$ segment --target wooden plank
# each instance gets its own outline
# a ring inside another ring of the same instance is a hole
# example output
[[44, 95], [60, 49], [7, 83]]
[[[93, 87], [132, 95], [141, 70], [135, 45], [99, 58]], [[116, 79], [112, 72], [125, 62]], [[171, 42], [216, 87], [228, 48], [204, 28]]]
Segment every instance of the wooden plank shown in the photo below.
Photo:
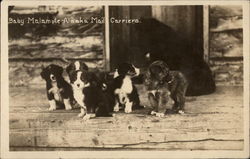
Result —
[[[64, 113], [10, 113], [10, 128], [16, 129], [35, 128], [51, 128], [51, 126], [56, 129], [60, 128], [61, 129], [75, 125], [74, 128], [79, 129], [83, 123], [90, 128], [95, 128], [103, 124], [107, 125], [106, 127], [112, 126], [116, 126], [115, 124], [122, 124], [127, 131], [127, 125], [131, 125], [131, 128], [135, 128], [139, 130], [144, 128], [150, 131], [150, 127], [158, 129], [152, 130], [158, 132], [162, 129], [174, 128], [178, 129], [183, 129], [202, 128], [202, 126], [207, 127], [210, 129], [217, 129], [238, 128], [239, 129], [244, 125], [240, 122], [244, 119], [241, 115], [242, 111], [241, 112], [229, 113], [209, 112], [197, 113], [187, 113], [183, 115], [168, 115], [163, 118], [158, 118], [150, 115], [135, 113], [132, 114], [116, 113], [114, 117], [101, 117], [92, 119], [86, 122], [77, 117], [79, 112], [66, 112]], [[123, 119], [128, 122], [123, 123]], [[216, 125], [221, 122], [221, 125]], [[132, 119], [135, 121], [128, 121]], [[116, 127], [119, 128], [119, 125]], [[60, 126], [64, 125], [64, 127]], [[196, 123], [193, 125], [191, 124]]]
[[[31, 87], [10, 87], [10, 92], [9, 90], [10, 98], [10, 106], [48, 106], [48, 102], [47, 100], [45, 86], [45, 82], [40, 85]], [[233, 101], [238, 99], [242, 101], [243, 101], [243, 87], [241, 86], [227, 86], [229, 87], [218, 86], [215, 93], [208, 95], [201, 96], [197, 97], [187, 97], [187, 102], [199, 101], [199, 100], [204, 103], [213, 101], [217, 101], [217, 103], [223, 103], [226, 101]], [[140, 98], [143, 104], [147, 104], [148, 103], [147, 98], [147, 94], [145, 89], [143, 85], [137, 85], [137, 88], [140, 95]], [[40, 97], [35, 99], [34, 101], [34, 97]]]
[[[96, 130], [94, 134], [92, 131], [86, 132], [82, 132], [82, 130], [45, 130], [41, 130], [35, 131], [30, 130], [22, 131], [11, 131], [10, 136], [10, 146], [23, 146], [46, 147], [106, 147], [110, 148], [115, 147], [121, 147], [131, 146], [131, 147], [145, 144], [148, 148], [152, 147], [157, 148], [166, 148], [164, 144], [161, 146], [156, 144], [169, 143], [183, 143], [205, 141], [215, 141], [215, 146], [214, 144], [212, 149], [218, 149], [222, 148], [216, 141], [243, 142], [243, 139], [235, 134], [229, 135], [231, 132], [221, 135], [217, 135], [206, 132], [197, 134], [196, 132], [181, 133], [177, 130], [173, 131], [170, 130], [163, 133], [153, 133], [143, 132], [121, 131], [117, 131], [107, 130], [109, 131]], [[224, 145], [223, 149], [230, 149], [230, 146]], [[240, 146], [234, 149], [240, 149], [243, 147]], [[177, 147], [178, 149], [177, 145], [171, 145]], [[203, 143], [204, 147], [206, 145]]]
[[[189, 99], [191, 100], [186, 102], [186, 113], [193, 114], [193, 115], [197, 114], [204, 114], [208, 113], [212, 114], [212, 113], [216, 114], [231, 113], [241, 113], [243, 106], [243, 100], [241, 99], [230, 100], [230, 101], [222, 103], [223, 100], [219, 99], [214, 99], [214, 102], [213, 100], [205, 99], [203, 101], [197, 100], [193, 100]], [[21, 105], [11, 106], [9, 110], [10, 110], [10, 113], [75, 113], [79, 112], [79, 107], [77, 104], [73, 106], [74, 110], [67, 110], [61, 109], [53, 111], [49, 111], [47, 110], [49, 106], [47, 102], [46, 104], [42, 105], [37, 105], [31, 106], [33, 105], [24, 106], [26, 105]], [[143, 110], [136, 110], [133, 112], [142, 114], [143, 113], [147, 114], [146, 111], [149, 111], [149, 107], [148, 102], [144, 100], [143, 104], [148, 107], [147, 107]], [[212, 103], [213, 105], [212, 107], [207, 103]], [[237, 105], [237, 107], [234, 106]]]
[[211, 140], [207, 139], [209, 140], [191, 141], [171, 141], [159, 143], [153, 142], [152, 144], [151, 142], [147, 143], [139, 143], [131, 145], [123, 145], [115, 147], [62, 147], [36, 147], [12, 146], [10, 147], [10, 151], [111, 151], [109, 150], [116, 151], [136, 151], [140, 150], [155, 151], [184, 150], [243, 150], [244, 141], [240, 140], [226, 140], [228, 141], [220, 140]]

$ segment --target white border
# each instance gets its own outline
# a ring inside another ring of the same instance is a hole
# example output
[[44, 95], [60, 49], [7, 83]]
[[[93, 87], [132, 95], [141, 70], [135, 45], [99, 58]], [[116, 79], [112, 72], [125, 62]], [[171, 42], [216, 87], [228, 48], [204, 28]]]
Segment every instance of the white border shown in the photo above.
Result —
[[[1, 114], [1, 157], [4, 158], [52, 158], [248, 158], [249, 156], [249, 2], [247, 1], [49, 1], [3, 1], [1, 7], [1, 38], [2, 36], [1, 45]], [[8, 29], [7, 25], [8, 23], [6, 14], [8, 5], [23, 5], [32, 4], [33, 5], [86, 5], [84, 6], [93, 5], [130, 5], [243, 5], [244, 29], [243, 28], [244, 53], [244, 151], [56, 151], [52, 152], [48, 151], [46, 152], [42, 151], [22, 152], [9, 152], [9, 104], [9, 98], [8, 94], [9, 90], [8, 77]]]

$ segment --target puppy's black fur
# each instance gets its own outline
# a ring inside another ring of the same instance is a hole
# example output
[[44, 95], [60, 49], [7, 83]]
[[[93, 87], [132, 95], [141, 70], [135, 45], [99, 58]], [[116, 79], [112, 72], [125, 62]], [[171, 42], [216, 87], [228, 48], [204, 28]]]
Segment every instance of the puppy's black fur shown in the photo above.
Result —
[[148, 91], [149, 91], [148, 98], [150, 103], [153, 108], [153, 111], [158, 112], [165, 113], [166, 109], [166, 105], [168, 104], [169, 98], [170, 97], [173, 99], [174, 103], [173, 107], [171, 112], [176, 113], [180, 111], [180, 110], [183, 111], [185, 103], [185, 96], [188, 85], [188, 81], [182, 73], [178, 71], [170, 71], [167, 65], [167, 64], [162, 61], [154, 61], [149, 67], [146, 74], [145, 79], [145, 85]]
[[66, 106], [63, 103], [63, 99], [69, 99], [70, 104], [72, 104], [73, 98], [73, 94], [72, 89], [69, 83], [65, 81], [65, 80], [62, 75], [63, 71], [63, 69], [62, 67], [57, 65], [52, 64], [42, 69], [41, 76], [46, 82], [47, 97], [49, 101], [54, 100], [55, 100], [57, 105], [59, 106], [63, 105]]
[[95, 113], [96, 117], [108, 117], [112, 116], [111, 114], [112, 110], [113, 112], [112, 105], [114, 105], [115, 101], [111, 94], [107, 91], [107, 86], [104, 87], [105, 81], [105, 79], [106, 73], [102, 72], [90, 72], [84, 71], [85, 76], [86, 80], [91, 84], [89, 86], [84, 88], [83, 91], [84, 97], [85, 95], [84, 101], [87, 110], [87, 114], [91, 114]]

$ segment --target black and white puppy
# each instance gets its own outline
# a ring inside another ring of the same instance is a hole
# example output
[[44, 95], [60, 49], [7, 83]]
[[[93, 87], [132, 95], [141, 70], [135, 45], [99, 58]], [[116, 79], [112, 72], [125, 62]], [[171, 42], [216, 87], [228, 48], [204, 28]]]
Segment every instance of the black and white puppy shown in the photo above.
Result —
[[84, 70], [77, 70], [79, 71], [75, 71], [70, 74], [70, 82], [73, 88], [74, 92], [74, 97], [77, 102], [80, 105], [81, 109], [81, 113], [77, 116], [82, 117], [86, 120], [92, 117], [97, 117], [102, 116], [104, 117], [111, 116], [110, 113], [111, 111], [110, 106], [113, 105], [112, 101], [112, 97], [110, 96], [105, 92], [106, 88], [103, 87], [103, 83], [99, 82], [101, 81], [95, 73]]
[[64, 106], [66, 110], [68, 110], [72, 109], [72, 106], [71, 106], [73, 98], [72, 94], [73, 94], [70, 84], [66, 82], [62, 75], [63, 71], [63, 69], [62, 67], [57, 65], [52, 64], [42, 69], [41, 76], [46, 82], [47, 96], [50, 105], [49, 110], [56, 110], [57, 106], [65, 105]]
[[132, 81], [132, 78], [138, 76], [140, 73], [139, 69], [137, 68], [133, 65], [129, 63], [121, 63], [116, 70], [114, 74], [114, 78], [111, 86], [111, 90], [112, 90], [114, 94], [116, 99], [116, 103], [114, 106], [114, 110], [115, 112], [119, 111], [119, 106], [125, 106], [124, 110], [126, 114], [127, 113], [131, 113], [132, 112], [132, 108], [140, 107], [140, 102], [138, 93], [136, 88]]
[[81, 117], [84, 116], [86, 107], [83, 101], [84, 101], [84, 97], [83, 88], [89, 86], [89, 82], [88, 84], [87, 81], [84, 77], [83, 78], [82, 71], [88, 71], [88, 66], [83, 62], [77, 61], [75, 61], [71, 63], [66, 67], [66, 72], [67, 72], [69, 77], [70, 83], [72, 87], [73, 92], [73, 96], [76, 102], [80, 105], [81, 109], [81, 113], [77, 116]]
[[[188, 86], [188, 82], [186, 78], [181, 72], [177, 71], [170, 71], [168, 66], [167, 65], [167, 64], [162, 61], [154, 61], [148, 68], [145, 78], [145, 83], [144, 83], [148, 91], [148, 98], [152, 108], [151, 114], [154, 114], [159, 117], [164, 116], [165, 113], [184, 113], [185, 98], [186, 92]], [[170, 98], [174, 101], [174, 104], [171, 110], [167, 110], [167, 104], [169, 104]]]

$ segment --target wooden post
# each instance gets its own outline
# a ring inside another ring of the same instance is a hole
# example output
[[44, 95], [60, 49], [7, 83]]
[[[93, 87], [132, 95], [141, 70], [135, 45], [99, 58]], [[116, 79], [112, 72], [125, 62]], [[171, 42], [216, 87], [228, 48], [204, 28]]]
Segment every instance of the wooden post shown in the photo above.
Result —
[[104, 6], [105, 12], [104, 17], [105, 15], [105, 39], [104, 37], [105, 41], [104, 48], [105, 48], [104, 53], [104, 68], [106, 71], [110, 71], [110, 46], [109, 31], [109, 8], [106, 4], [106, 6]]
[[204, 59], [208, 64], [209, 62], [209, 7], [208, 5], [204, 5], [203, 8], [203, 41], [204, 55]]

